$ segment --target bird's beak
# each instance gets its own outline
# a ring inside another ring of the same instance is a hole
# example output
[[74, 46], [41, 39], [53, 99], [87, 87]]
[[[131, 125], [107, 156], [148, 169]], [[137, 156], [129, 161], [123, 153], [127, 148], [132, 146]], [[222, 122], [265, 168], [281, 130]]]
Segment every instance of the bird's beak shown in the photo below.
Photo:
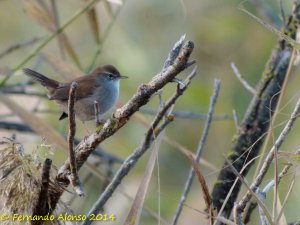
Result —
[[125, 76], [122, 76], [122, 75], [118, 78], [123, 79], [127, 79], [129, 77]]

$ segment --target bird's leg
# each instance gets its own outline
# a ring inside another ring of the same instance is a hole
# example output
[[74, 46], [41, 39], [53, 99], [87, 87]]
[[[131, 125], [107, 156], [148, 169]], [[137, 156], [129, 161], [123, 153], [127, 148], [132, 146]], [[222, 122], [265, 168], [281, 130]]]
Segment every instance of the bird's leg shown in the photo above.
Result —
[[86, 141], [88, 136], [90, 136], [90, 134], [91, 134], [86, 125], [84, 121], [82, 121], [83, 126], [85, 130], [86, 134], [84, 137], [84, 141]]
[[99, 105], [97, 101], [94, 101], [94, 107], [95, 119], [96, 127], [100, 127], [99, 126], [104, 124], [106, 121], [101, 115], [100, 112]]
[[99, 115], [99, 122], [98, 120], [99, 125], [98, 123], [97, 126], [102, 125], [104, 125], [105, 124], [107, 120], [101, 115]]

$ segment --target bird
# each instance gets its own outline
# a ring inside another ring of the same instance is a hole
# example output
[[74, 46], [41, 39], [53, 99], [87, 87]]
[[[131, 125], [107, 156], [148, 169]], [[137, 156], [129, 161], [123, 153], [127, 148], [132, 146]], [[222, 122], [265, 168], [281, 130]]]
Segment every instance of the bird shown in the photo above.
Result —
[[112, 65], [104, 65], [96, 68], [89, 74], [77, 78], [65, 83], [54, 80], [40, 73], [28, 68], [24, 68], [22, 69], [25, 75], [26, 75], [43, 86], [49, 91], [47, 95], [49, 99], [54, 101], [62, 108], [63, 112], [59, 118], [60, 121], [68, 117], [68, 101], [70, 88], [73, 81], [77, 82], [76, 94], [74, 108], [75, 115], [83, 122], [95, 119], [95, 106], [94, 108], [95, 101], [98, 102], [99, 114], [102, 115], [111, 109], [115, 104], [119, 96], [119, 92], [120, 80], [128, 78], [127, 76], [122, 76], [118, 70]]

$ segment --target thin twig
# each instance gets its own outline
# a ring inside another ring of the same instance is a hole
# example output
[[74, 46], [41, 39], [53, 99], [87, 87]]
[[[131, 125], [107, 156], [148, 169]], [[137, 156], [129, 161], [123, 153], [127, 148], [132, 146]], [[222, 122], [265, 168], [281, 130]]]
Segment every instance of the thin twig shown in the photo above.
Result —
[[[261, 223], [263, 225], [268, 225], [270, 224], [262, 208], [260, 206], [259, 208], [259, 212]], [[257, 194], [258, 198], [263, 202], [266, 198], [266, 193], [264, 192], [259, 191], [259, 190], [258, 188]]]
[[74, 81], [75, 82], [72, 82], [69, 94], [68, 105], [69, 125], [69, 129], [68, 142], [69, 148], [70, 168], [70, 172], [69, 177], [68, 177], [76, 193], [81, 197], [84, 193], [81, 187], [79, 178], [77, 168], [76, 160], [74, 150], [74, 138], [76, 131], [75, 111], [74, 108], [76, 96], [76, 88], [78, 87], [78, 83]]
[[[208, 134], [212, 119], [215, 106], [220, 89], [220, 82], [219, 80], [215, 80], [213, 93], [211, 97], [208, 113], [207, 115], [208, 115], [202, 135], [198, 146], [195, 159], [198, 164], [201, 157]], [[173, 218], [172, 225], [176, 225], [177, 223], [183, 207], [183, 205], [185, 202], [194, 178], [195, 174], [195, 173], [192, 167], [189, 172], [189, 175], [187, 180], [179, 203], [177, 207], [176, 212]]]
[[243, 77], [240, 73], [239, 71], [233, 62], [231, 63], [231, 67], [234, 73], [238, 79], [242, 84], [245, 88], [247, 90], [254, 95], [258, 94], [257, 93], [257, 91], [250, 85], [248, 83]]
[[[278, 151], [278, 150], [286, 138], [299, 115], [300, 109], [300, 99], [299, 99], [291, 115], [291, 116], [286, 125], [275, 142], [273, 146], [269, 152], [258, 174], [258, 175], [252, 183], [250, 187], [252, 192], [255, 192], [262, 181], [270, 166], [274, 156], [274, 151]], [[249, 190], [239, 203], [238, 206], [238, 210], [242, 212], [247, 204], [251, 198], [252, 194]]]
[[[183, 87], [178, 86], [175, 94], [167, 101], [165, 105], [158, 113], [147, 132], [141, 146], [134, 150], [134, 152], [127, 158], [105, 190], [94, 204], [91, 210], [89, 211], [89, 215], [93, 214], [97, 214], [102, 209], [104, 205], [111, 196], [115, 190], [119, 185], [123, 179], [135, 165], [139, 159], [149, 148], [151, 144], [163, 129], [172, 121], [172, 117], [168, 117], [159, 128], [158, 125], [170, 108], [183, 93], [188, 86], [192, 78], [196, 75], [195, 68], [187, 78]], [[93, 221], [87, 220], [82, 223], [82, 225], [90, 225]]]
[[186, 66], [187, 68], [196, 63], [196, 60], [192, 60], [188, 61]]
[[[48, 158], [45, 159], [42, 169], [42, 178], [41, 189], [39, 195], [38, 200], [33, 212], [33, 215], [39, 216], [43, 216], [47, 214], [46, 206], [48, 203], [48, 192], [50, 177], [50, 172], [51, 168], [52, 160]], [[44, 222], [41, 220], [33, 220], [31, 223], [31, 225], [40, 225]]]
[[[196, 113], [185, 111], [175, 111], [172, 113], [176, 118], [189, 119], [193, 119], [206, 120], [208, 116], [207, 114], [201, 113]], [[214, 115], [213, 117], [213, 120], [230, 120], [234, 119], [234, 115], [228, 114], [222, 114], [218, 115]], [[157, 109], [147, 108], [141, 108], [139, 111], [139, 112], [152, 115], [156, 115], [158, 111]]]
[[236, 130], [238, 131], [239, 127], [238, 114], [237, 116], [236, 110], [233, 109], [232, 112], [234, 122]]
[[229, 225], [237, 225], [237, 224], [226, 218], [221, 216], [222, 217], [217, 217], [216, 220], [224, 224]]

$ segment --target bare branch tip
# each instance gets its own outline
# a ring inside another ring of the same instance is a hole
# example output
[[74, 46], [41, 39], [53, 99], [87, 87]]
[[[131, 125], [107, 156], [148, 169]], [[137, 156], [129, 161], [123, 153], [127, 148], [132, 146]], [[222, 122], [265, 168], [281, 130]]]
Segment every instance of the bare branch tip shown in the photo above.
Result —
[[193, 60], [187, 62], [186, 64], [186, 68], [187, 68], [195, 64], [196, 62], [197, 61], [193, 59]]
[[192, 74], [198, 73], [197, 72], [198, 66], [196, 65], [195, 65], [191, 73]]
[[192, 41], [186, 41], [183, 47], [190, 48], [188, 49], [193, 49], [194, 47], [194, 42]]
[[214, 85], [219, 89], [221, 85], [221, 80], [219, 79], [214, 79]]
[[46, 158], [44, 163], [47, 165], [51, 165], [52, 164], [52, 160], [50, 158]]
[[188, 74], [187, 80], [190, 81], [197, 75], [197, 71], [198, 67], [196, 64], [193, 69], [189, 75]]
[[78, 196], [83, 197], [84, 195], [84, 191], [83, 191], [81, 186], [79, 185], [80, 186], [76, 186], [75, 185], [74, 190]]
[[184, 34], [180, 37], [179, 42], [183, 42], [185, 40], [186, 36], [186, 34]]

